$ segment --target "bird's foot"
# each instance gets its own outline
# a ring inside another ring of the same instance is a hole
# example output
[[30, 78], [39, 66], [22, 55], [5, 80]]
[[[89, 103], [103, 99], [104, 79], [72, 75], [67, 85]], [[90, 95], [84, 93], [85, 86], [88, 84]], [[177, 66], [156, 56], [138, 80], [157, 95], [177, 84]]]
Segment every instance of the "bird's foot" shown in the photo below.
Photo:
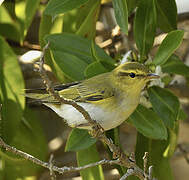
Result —
[[99, 123], [95, 122], [95, 123], [92, 127], [92, 131], [91, 129], [90, 133], [94, 138], [99, 137], [104, 133], [104, 129], [103, 128]]

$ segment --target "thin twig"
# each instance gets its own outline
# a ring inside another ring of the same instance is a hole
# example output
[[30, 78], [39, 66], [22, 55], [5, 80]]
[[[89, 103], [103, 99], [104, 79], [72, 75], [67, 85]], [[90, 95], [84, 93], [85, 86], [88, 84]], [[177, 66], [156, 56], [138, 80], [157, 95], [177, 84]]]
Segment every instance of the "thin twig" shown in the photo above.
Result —
[[53, 158], [54, 158], [53, 154], [51, 154], [49, 159], [50, 169], [49, 168], [50, 172], [50, 176], [51, 180], [56, 180], [56, 176], [53, 170], [52, 171], [53, 163]]
[[106, 164], [110, 164], [110, 165], [114, 164], [121, 165], [120, 160], [106, 160], [106, 159], [93, 163], [89, 164], [79, 167], [69, 167], [65, 166], [60, 168], [56, 166], [55, 166], [51, 163], [44, 162], [33, 156], [27, 153], [17, 149], [14, 147], [8, 145], [4, 142], [2, 138], [0, 138], [0, 147], [4, 148], [5, 150], [14, 154], [18, 155], [26, 160], [28, 160], [34, 163], [35, 164], [39, 165], [50, 170], [50, 171], [59, 172], [57, 173], [62, 174], [66, 172], [73, 172], [82, 170], [96, 166]]
[[153, 175], [152, 177], [153, 171], [153, 166], [149, 166], [149, 180], [153, 180]]
[[135, 174], [134, 169], [128, 169], [126, 173], [120, 178], [120, 180], [124, 180], [128, 178], [130, 176]]
[[145, 152], [144, 157], [143, 155], [143, 160], [144, 164], [143, 162], [144, 170], [144, 172], [145, 180], [148, 180], [148, 176], [147, 171], [148, 167], [147, 169], [148, 156], [148, 152]]
[[130, 161], [135, 162], [136, 164], [135, 155], [133, 151], [132, 153], [130, 153], [129, 157]]

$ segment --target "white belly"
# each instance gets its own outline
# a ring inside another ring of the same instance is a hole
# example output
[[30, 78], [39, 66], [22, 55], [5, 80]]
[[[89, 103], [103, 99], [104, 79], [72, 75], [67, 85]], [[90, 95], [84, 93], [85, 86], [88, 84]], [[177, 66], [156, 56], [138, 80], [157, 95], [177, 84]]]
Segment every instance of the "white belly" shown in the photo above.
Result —
[[[78, 103], [78, 105], [82, 106], [90, 115], [92, 119], [96, 120], [105, 130], [108, 130], [116, 127], [122, 123], [123, 121], [127, 119], [129, 115], [133, 112], [136, 107], [138, 103], [138, 102], [135, 103], [129, 106], [131, 108], [128, 108], [128, 100], [126, 105], [126, 103], [120, 104], [122, 105], [118, 107], [112, 111], [107, 111], [93, 104], [83, 103]], [[83, 115], [70, 105], [64, 104], [59, 107], [61, 108], [58, 108], [52, 104], [48, 103], [45, 103], [45, 105], [49, 107], [54, 111], [61, 117], [64, 119], [69, 126], [74, 127], [82, 128], [86, 129], [90, 129], [90, 127], [86, 125], [89, 123], [84, 119]]]

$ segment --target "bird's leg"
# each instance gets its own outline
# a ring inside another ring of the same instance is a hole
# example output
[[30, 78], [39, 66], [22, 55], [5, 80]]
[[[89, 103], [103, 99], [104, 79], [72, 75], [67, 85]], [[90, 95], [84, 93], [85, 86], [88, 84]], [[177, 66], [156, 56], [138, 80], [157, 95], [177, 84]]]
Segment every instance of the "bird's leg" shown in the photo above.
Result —
[[88, 133], [92, 134], [90, 135], [94, 137], [94, 138], [99, 137], [104, 133], [104, 130], [102, 126], [101, 126], [95, 119], [93, 124], [91, 124], [92, 128], [92, 130]]
[[92, 129], [89, 127], [91, 127], [90, 123], [85, 123], [77, 125], [76, 124], [75, 128], [88, 129]]
[[94, 119], [94, 123], [86, 123], [80, 124], [74, 127], [78, 128], [87, 129], [89, 130], [89, 133], [92, 137], [97, 138], [95, 137], [99, 137], [103, 134], [101, 133], [104, 133], [104, 130], [100, 124], [95, 120]]

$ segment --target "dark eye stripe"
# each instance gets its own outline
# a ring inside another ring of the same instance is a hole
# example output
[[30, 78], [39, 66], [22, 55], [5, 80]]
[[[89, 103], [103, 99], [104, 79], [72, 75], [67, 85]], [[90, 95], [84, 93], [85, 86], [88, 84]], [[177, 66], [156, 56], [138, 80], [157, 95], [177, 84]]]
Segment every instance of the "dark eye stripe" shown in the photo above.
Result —
[[[130, 76], [132, 74], [130, 73], [124, 72], [120, 72], [119, 71], [118, 76]], [[136, 76], [139, 77], [145, 77], [145, 75], [143, 74], [138, 74], [132, 73], [135, 74], [135, 78]]]

